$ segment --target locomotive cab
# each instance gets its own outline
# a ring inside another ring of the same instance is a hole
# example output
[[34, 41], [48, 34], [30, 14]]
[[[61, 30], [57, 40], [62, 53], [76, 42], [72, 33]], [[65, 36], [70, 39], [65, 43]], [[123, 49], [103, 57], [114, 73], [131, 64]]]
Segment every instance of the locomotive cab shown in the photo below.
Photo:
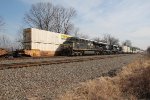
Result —
[[68, 55], [66, 56], [77, 55], [83, 55], [87, 52], [96, 52], [94, 50], [96, 49], [93, 41], [88, 40], [75, 37], [71, 37], [69, 38], [63, 43], [61, 47], [62, 47], [62, 55]]
[[73, 41], [72, 41], [69, 39], [68, 39], [62, 44], [61, 45], [61, 55], [63, 56], [67, 55], [68, 56], [72, 54], [73, 45]]

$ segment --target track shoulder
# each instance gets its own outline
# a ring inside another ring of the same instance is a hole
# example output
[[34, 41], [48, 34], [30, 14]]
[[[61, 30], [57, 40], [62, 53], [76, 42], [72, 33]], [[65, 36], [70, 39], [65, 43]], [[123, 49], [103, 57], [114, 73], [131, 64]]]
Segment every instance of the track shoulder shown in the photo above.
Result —
[[138, 55], [128, 55], [128, 56], [109, 58], [107, 60], [103, 59], [99, 60], [93, 60], [84, 62], [80, 62], [66, 63], [54, 65], [44, 65], [36, 67], [27, 67], [16, 69], [4, 70], [0, 70], [0, 93], [1, 91], [0, 97], [3, 99], [9, 99], [13, 100], [18, 99], [24, 99], [30, 97], [38, 97], [44, 99], [49, 98], [54, 99], [57, 95], [62, 93], [78, 83], [88, 81], [86, 80], [94, 79], [99, 77], [103, 74], [101, 73], [106, 73], [111, 70], [113, 69], [122, 67], [132, 62], [137, 58], [140, 56]]

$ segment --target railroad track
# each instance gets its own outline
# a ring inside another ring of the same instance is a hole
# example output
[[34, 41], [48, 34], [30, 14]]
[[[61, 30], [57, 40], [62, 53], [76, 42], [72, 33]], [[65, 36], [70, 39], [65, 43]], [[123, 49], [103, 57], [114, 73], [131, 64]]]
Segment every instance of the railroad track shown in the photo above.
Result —
[[37, 59], [50, 58], [61, 58], [65, 56], [55, 56], [53, 57], [24, 57], [12, 58], [8, 58], [0, 57], [0, 61], [7, 60], [18, 60], [31, 59]]
[[94, 57], [90, 58], [92, 57], [88, 58], [77, 58], [71, 59], [57, 60], [46, 61], [32, 62], [28, 62], [18, 63], [4, 64], [0, 64], [0, 70], [8, 69], [17, 68], [29, 67], [36, 66], [48, 65], [57, 64], [69, 63], [76, 62], [80, 62], [94, 60], [98, 60], [102, 59], [111, 58], [123, 56], [127, 56], [125, 55], [112, 55], [114, 56], [110, 55], [112, 56], [99, 57], [101, 56]]

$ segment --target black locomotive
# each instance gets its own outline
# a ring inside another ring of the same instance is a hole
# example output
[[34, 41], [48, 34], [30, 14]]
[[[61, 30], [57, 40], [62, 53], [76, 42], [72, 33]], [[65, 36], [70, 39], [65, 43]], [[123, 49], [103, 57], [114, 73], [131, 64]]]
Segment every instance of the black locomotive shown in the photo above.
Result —
[[71, 37], [67, 39], [61, 46], [61, 51], [62, 49], [61, 55], [71, 56], [80, 55], [80, 56], [85, 55], [93, 54], [97, 55], [104, 54], [114, 54], [121, 53], [121, 49], [122, 51], [121, 47], [120, 47], [116, 45], [109, 45], [106, 43], [94, 41], [80, 38], [75, 37]]

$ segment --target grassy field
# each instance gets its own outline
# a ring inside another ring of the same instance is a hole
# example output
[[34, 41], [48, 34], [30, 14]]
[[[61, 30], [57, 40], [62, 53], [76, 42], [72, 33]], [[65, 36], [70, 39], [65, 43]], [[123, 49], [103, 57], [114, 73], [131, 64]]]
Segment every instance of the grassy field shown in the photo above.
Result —
[[77, 87], [72, 90], [65, 93], [66, 94], [61, 95], [59, 99], [62, 100], [129, 100], [146, 99], [150, 99], [150, 58], [146, 57], [147, 58], [141, 58], [132, 63], [127, 66], [123, 67], [122, 71], [117, 74], [116, 76], [112, 77], [101, 77], [97, 79], [91, 80], [87, 81], [89, 82], [82, 83]]

